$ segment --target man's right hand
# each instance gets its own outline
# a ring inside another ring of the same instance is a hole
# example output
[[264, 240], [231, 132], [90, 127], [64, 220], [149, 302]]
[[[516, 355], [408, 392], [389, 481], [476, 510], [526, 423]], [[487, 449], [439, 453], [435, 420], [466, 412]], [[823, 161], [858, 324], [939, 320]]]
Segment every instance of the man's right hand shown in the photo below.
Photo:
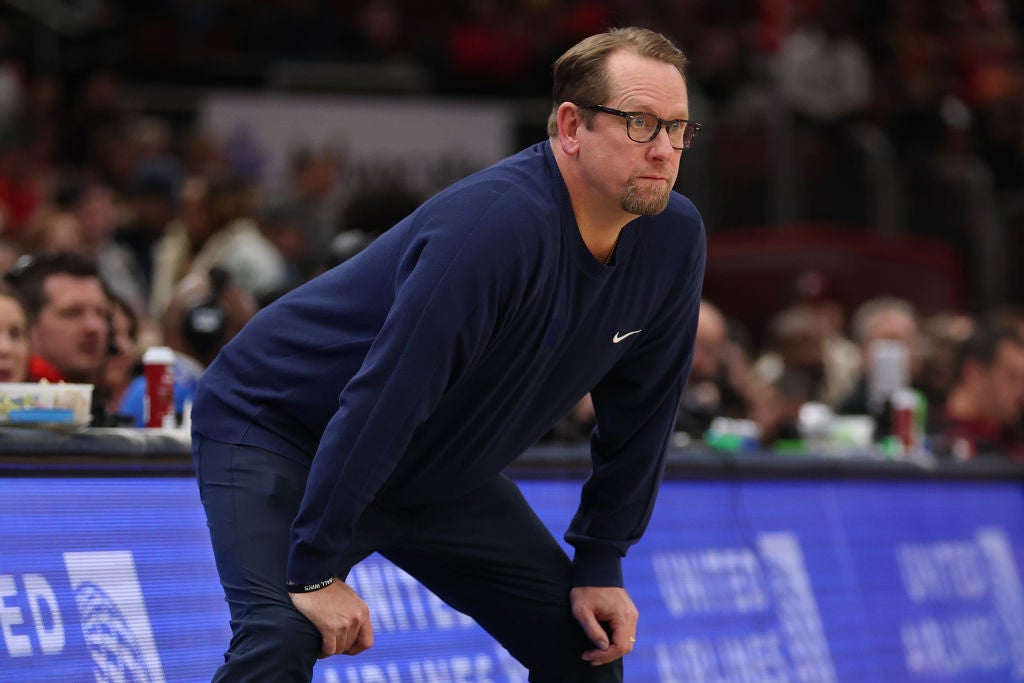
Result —
[[349, 585], [337, 579], [325, 588], [307, 593], [289, 593], [296, 608], [318, 629], [322, 636], [321, 659], [337, 654], [357, 655], [373, 645], [373, 632], [367, 605]]

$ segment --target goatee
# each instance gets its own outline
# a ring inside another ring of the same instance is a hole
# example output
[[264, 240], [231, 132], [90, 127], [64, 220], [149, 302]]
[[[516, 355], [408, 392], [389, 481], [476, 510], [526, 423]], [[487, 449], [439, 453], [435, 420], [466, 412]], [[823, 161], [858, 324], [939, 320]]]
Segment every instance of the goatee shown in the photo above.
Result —
[[664, 211], [667, 206], [671, 191], [668, 187], [664, 191], [642, 190], [635, 181], [631, 180], [624, 191], [621, 202], [622, 209], [631, 214], [643, 216], [656, 215]]

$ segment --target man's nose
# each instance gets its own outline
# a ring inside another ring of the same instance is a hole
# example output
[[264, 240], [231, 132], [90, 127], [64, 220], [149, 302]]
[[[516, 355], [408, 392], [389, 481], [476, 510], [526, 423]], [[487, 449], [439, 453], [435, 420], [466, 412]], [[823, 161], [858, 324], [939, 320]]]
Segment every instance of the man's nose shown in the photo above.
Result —
[[654, 138], [648, 144], [658, 156], [667, 156], [672, 154], [677, 151], [672, 145], [669, 136], [668, 130], [664, 125]]
[[107, 317], [99, 313], [92, 313], [87, 316], [86, 325], [88, 331], [106, 334], [109, 327]]

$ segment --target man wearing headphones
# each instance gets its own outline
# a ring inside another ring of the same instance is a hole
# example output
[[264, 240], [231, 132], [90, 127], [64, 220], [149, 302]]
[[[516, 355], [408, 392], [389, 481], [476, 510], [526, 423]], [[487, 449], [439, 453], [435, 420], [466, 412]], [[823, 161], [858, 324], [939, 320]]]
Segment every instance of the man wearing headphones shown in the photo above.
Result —
[[[255, 313], [256, 303], [248, 292], [232, 284], [229, 274], [223, 268], [213, 267], [208, 274], [196, 273], [188, 275], [178, 286], [161, 319], [161, 327], [165, 343], [175, 351], [175, 361], [173, 366], [175, 411], [180, 415], [184, 413], [186, 404], [193, 402], [200, 376], [221, 349]], [[133, 417], [135, 426], [142, 427], [145, 422], [144, 412], [145, 378], [139, 375], [128, 385], [119, 404], [117, 413]]]

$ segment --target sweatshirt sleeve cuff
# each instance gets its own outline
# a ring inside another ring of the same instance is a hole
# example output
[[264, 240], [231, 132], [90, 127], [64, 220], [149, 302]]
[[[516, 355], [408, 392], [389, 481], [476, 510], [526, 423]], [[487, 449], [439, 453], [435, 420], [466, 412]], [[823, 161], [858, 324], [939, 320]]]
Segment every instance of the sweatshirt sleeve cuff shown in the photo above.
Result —
[[287, 578], [288, 582], [301, 585], [317, 583], [335, 575], [337, 570], [335, 566], [335, 558], [329, 553], [323, 553], [302, 544], [294, 545], [289, 554], [287, 570]]
[[575, 550], [572, 572], [572, 587], [588, 586], [623, 587], [622, 566], [622, 557], [614, 548], [595, 546], [579, 546]]

